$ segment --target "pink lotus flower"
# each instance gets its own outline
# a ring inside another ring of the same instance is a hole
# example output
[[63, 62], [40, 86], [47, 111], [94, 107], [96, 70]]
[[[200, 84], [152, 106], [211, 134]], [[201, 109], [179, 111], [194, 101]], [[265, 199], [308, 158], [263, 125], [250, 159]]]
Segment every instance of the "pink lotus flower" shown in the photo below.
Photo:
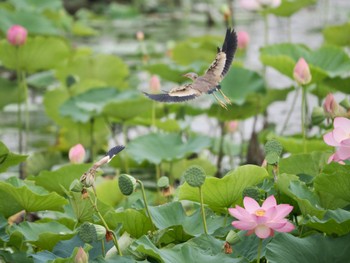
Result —
[[84, 147], [80, 144], [78, 144], [74, 146], [69, 150], [69, 159], [71, 162], [72, 163], [77, 163], [75, 164], [82, 163], [84, 161], [85, 155], [85, 151]]
[[240, 0], [240, 4], [242, 8], [244, 8], [248, 10], [255, 11], [265, 8], [274, 8], [278, 7], [281, 3], [281, 0]]
[[305, 60], [304, 58], [300, 58], [296, 64], [294, 68], [293, 75], [294, 79], [296, 80], [299, 85], [305, 85], [311, 82], [312, 77], [310, 71], [309, 66]]
[[23, 27], [19, 25], [14, 25], [10, 27], [7, 32], [7, 39], [10, 44], [16, 46], [20, 46], [24, 44], [25, 44], [27, 37], [27, 30]]
[[225, 123], [226, 129], [229, 133], [235, 133], [233, 132], [237, 131], [238, 127], [238, 123], [239, 125], [238, 121], [230, 121]]
[[350, 120], [346, 118], [342, 117], [336, 117], [333, 124], [334, 126], [334, 130], [328, 133], [323, 136], [325, 143], [331, 146], [337, 147], [337, 149], [335, 153], [328, 158], [328, 164], [332, 161], [343, 163], [341, 162], [350, 158]]
[[160, 91], [161, 85], [159, 77], [155, 75], [152, 75], [150, 80], [149, 82], [149, 86], [152, 93], [158, 93]]
[[143, 41], [144, 39], [144, 33], [142, 31], [138, 31], [137, 33], [136, 31], [136, 39], [139, 41]]
[[74, 263], [88, 263], [88, 254], [86, 253], [82, 247], [79, 247], [78, 251], [74, 259]]
[[229, 213], [233, 216], [239, 220], [231, 222], [234, 227], [243, 230], [248, 230], [247, 234], [249, 235], [255, 233], [258, 237], [264, 239], [274, 235], [274, 231], [281, 232], [289, 232], [294, 229], [294, 225], [284, 218], [286, 216], [293, 210], [293, 206], [287, 204], [283, 204], [277, 205], [275, 197], [271, 195], [264, 202], [261, 207], [255, 200], [249, 197], [245, 197], [243, 201], [245, 209], [237, 205], [236, 208], [229, 208]]
[[237, 34], [238, 44], [238, 48], [241, 49], [246, 49], [249, 43], [250, 39], [249, 34], [245, 31], [239, 31]]

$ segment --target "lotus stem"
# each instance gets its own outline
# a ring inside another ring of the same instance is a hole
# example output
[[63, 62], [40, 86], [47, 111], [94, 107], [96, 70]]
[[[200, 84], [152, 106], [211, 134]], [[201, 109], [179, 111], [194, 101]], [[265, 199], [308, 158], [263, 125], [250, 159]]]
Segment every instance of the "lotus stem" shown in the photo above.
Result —
[[287, 116], [283, 125], [282, 128], [280, 135], [283, 135], [286, 129], [290, 119], [291, 115], [294, 110], [295, 105], [298, 97], [299, 95], [299, 89], [295, 89], [297, 90], [295, 91], [291, 106], [289, 112], [288, 110]]
[[201, 207], [201, 211], [203, 223], [204, 231], [207, 236], [208, 234], [207, 225], [206, 220], [204, 206], [203, 198], [202, 187], [200, 186], [198, 187], [199, 189], [200, 203]]
[[302, 94], [301, 111], [301, 126], [303, 141], [303, 152], [305, 153], [307, 152], [306, 145], [306, 127], [305, 129], [306, 121], [306, 87], [302, 86]]
[[148, 204], [145, 193], [144, 185], [143, 185], [142, 181], [138, 180], [135, 180], [140, 184], [143, 200], [145, 204], [145, 206], [146, 212], [151, 222], [152, 227], [152, 231], [156, 231], [154, 230], [156, 229], [150, 213], [150, 212], [148, 208]]
[[260, 263], [260, 260], [262, 248], [262, 239], [259, 239], [258, 251], [257, 258], [257, 263]]
[[[119, 256], [122, 256], [122, 253], [120, 249], [116, 235], [114, 232], [115, 231], [110, 230], [107, 224], [99, 210], [98, 210], [96, 202], [93, 201], [89, 193], [88, 194], [88, 195], [90, 202], [92, 206], [96, 212], [101, 221], [105, 228], [106, 228], [107, 232], [112, 233], [112, 239], [115, 246], [118, 252]], [[96, 199], [97, 199], [96, 195], [95, 198]]]

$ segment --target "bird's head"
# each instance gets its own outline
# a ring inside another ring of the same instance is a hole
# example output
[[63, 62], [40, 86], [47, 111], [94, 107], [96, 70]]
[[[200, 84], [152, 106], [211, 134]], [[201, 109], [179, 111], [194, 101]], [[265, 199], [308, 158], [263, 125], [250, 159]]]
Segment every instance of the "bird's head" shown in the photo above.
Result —
[[183, 76], [188, 78], [192, 80], [193, 80], [197, 79], [198, 75], [196, 73], [190, 72], [183, 75]]

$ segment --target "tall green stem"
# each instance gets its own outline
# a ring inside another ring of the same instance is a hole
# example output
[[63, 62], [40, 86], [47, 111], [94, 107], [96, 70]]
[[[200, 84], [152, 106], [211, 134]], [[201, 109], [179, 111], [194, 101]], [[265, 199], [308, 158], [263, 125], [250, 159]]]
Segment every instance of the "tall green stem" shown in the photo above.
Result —
[[201, 211], [202, 216], [204, 231], [207, 236], [208, 234], [207, 225], [206, 220], [204, 206], [203, 195], [202, 191], [202, 187], [200, 185], [199, 190], [200, 199]]
[[269, 43], [269, 27], [268, 14], [263, 14], [264, 26], [264, 44], [266, 47]]
[[[122, 256], [122, 253], [120, 249], [116, 235], [114, 232], [115, 231], [110, 230], [107, 224], [97, 207], [97, 205], [92, 199], [90, 195], [90, 193], [88, 196], [91, 204], [94, 209], [96, 212], [102, 223], [108, 232], [108, 233], [112, 233], [112, 239], [115, 246], [118, 252], [119, 256]], [[95, 198], [96, 199], [97, 199], [96, 195]]]
[[139, 180], [136, 181], [140, 184], [141, 188], [141, 189], [143, 200], [145, 204], [145, 206], [146, 212], [151, 222], [153, 232], [154, 230], [155, 232], [155, 226], [152, 219], [151, 215], [149, 211], [148, 204], [145, 193], [145, 191], [143, 183]]
[[262, 248], [262, 239], [259, 239], [258, 251], [257, 258], [257, 263], [260, 263], [260, 260]]
[[95, 121], [93, 117], [90, 120], [90, 148], [91, 160], [92, 162], [95, 158], [94, 153], [94, 143], [95, 145], [94, 140], [94, 121]]
[[294, 110], [295, 105], [298, 97], [299, 97], [299, 89], [295, 89], [297, 90], [295, 91], [291, 106], [289, 112], [288, 110], [287, 116], [283, 125], [282, 128], [280, 135], [283, 135], [286, 129], [290, 119], [291, 115]]
[[306, 147], [306, 112], [306, 97], [307, 93], [306, 91], [306, 87], [302, 86], [302, 95], [301, 116], [301, 120], [303, 143], [303, 151], [305, 154], [307, 150]]

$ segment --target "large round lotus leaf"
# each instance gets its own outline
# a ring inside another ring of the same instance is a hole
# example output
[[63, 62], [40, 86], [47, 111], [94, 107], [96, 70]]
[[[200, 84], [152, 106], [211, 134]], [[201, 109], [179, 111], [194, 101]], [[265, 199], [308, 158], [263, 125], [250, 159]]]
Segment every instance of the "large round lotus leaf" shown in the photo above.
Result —
[[104, 82], [104, 86], [111, 86], [118, 87], [118, 89], [127, 88], [126, 78], [129, 73], [128, 67], [121, 58], [115, 56], [102, 54], [95, 55], [87, 54], [82, 54], [80, 53], [75, 56], [65, 65], [59, 68], [56, 73], [57, 77], [63, 82], [65, 81], [67, 76], [72, 75], [77, 77], [81, 80], [87, 80], [96, 79]]
[[237, 66], [233, 66], [220, 84], [224, 92], [231, 100], [233, 102], [237, 104], [243, 104], [247, 95], [249, 94], [264, 93], [265, 91], [265, 87], [263, 78], [257, 73], [254, 71], [243, 68]]
[[211, 142], [210, 138], [206, 136], [196, 136], [190, 137], [187, 141], [183, 140], [179, 134], [159, 134], [151, 133], [137, 138], [130, 142], [126, 150], [130, 157], [134, 159], [140, 163], [143, 161], [148, 161], [152, 163], [158, 164], [164, 161], [171, 161], [178, 160], [185, 157], [190, 154], [194, 153], [198, 153], [204, 149], [209, 147]]
[[[20, 90], [17, 83], [8, 80], [3, 78], [0, 78], [0, 110], [4, 107], [9, 104], [16, 103], [20, 102], [21, 104], [24, 100], [24, 96], [19, 96], [19, 95]], [[23, 92], [20, 93], [23, 94]]]
[[12, 69], [16, 69], [18, 63], [19, 63], [19, 67], [27, 72], [34, 72], [40, 70], [52, 69], [61, 64], [67, 59], [70, 53], [70, 49], [66, 42], [60, 38], [48, 37], [43, 37], [40, 36], [32, 38], [28, 38], [26, 44], [18, 48], [9, 44], [6, 40], [0, 41], [0, 59], [5, 67]]
[[275, 236], [267, 246], [266, 249], [266, 259], [271, 263], [292, 263], [296, 262], [300, 263], [321, 262], [349, 262], [350, 240], [350, 236], [349, 234], [345, 236], [336, 238], [327, 236], [322, 233], [309, 236], [303, 238], [297, 237], [287, 233], [282, 233]]
[[350, 35], [347, 33], [350, 32], [350, 22], [347, 22], [347, 23], [339, 25], [334, 25], [328, 26], [324, 28], [323, 33], [325, 39], [327, 43], [342, 46], [350, 46]]
[[282, 0], [280, 5], [278, 7], [269, 9], [266, 10], [266, 13], [274, 14], [275, 15], [285, 17], [289, 17], [291, 16], [303, 8], [316, 3], [318, 1], [316, 0]]
[[[210, 177], [206, 178], [205, 182], [202, 187], [204, 203], [206, 204], [215, 211], [226, 213], [228, 208], [236, 204], [241, 204], [242, 200], [242, 195], [245, 188], [256, 185], [260, 183], [269, 176], [265, 168], [257, 166], [251, 165], [247, 165], [239, 167], [235, 170], [230, 172], [222, 178]], [[189, 200], [199, 202], [199, 198], [198, 189], [191, 187], [185, 182], [179, 189], [179, 200]]]
[[214, 59], [217, 51], [216, 47], [221, 46], [225, 35], [225, 31], [222, 31], [222, 36], [205, 36], [189, 38], [184, 41], [180, 42], [176, 45], [172, 51], [173, 53], [173, 59], [179, 64], [187, 66], [196, 61], [201, 61], [207, 63], [207, 68]]
[[27, 156], [25, 155], [21, 155], [15, 154], [9, 151], [9, 150], [5, 145], [5, 144], [0, 141], [0, 172], [2, 172], [6, 171], [8, 167], [16, 165], [26, 160]]
[[59, 110], [62, 116], [67, 116], [73, 119], [74, 121], [86, 123], [91, 119], [101, 114], [105, 106], [110, 102], [117, 99], [120, 94], [115, 88], [110, 88], [101, 88], [91, 89], [87, 91], [70, 98], [61, 105]]
[[316, 83], [328, 77], [338, 77], [350, 71], [350, 59], [346, 52], [339, 47], [331, 46], [323, 46], [316, 50], [312, 51], [303, 45], [297, 44], [283, 43], [285, 44], [277, 44], [268, 46], [261, 49], [260, 59], [264, 64], [274, 68], [283, 74], [293, 79], [293, 70], [299, 58], [303, 57], [309, 65], [312, 77], [312, 83]]

